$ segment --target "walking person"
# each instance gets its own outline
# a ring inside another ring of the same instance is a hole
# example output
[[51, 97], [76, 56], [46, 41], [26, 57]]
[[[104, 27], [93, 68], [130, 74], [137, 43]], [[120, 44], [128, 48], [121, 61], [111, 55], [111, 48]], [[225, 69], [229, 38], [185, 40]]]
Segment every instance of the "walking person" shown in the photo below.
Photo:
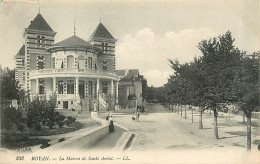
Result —
[[93, 105], [94, 112], [97, 112], [97, 108], [96, 103], [95, 101]]
[[139, 121], [140, 113], [138, 111], [136, 114], [136, 118], [139, 123]]
[[115, 131], [114, 128], [112, 115], [110, 115], [109, 120], [109, 132], [112, 133]]

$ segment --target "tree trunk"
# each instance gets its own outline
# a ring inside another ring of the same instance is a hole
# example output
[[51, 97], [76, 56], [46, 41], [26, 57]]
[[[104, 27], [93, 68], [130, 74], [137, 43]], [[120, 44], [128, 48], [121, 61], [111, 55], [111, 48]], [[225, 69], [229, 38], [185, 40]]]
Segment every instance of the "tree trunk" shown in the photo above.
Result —
[[200, 115], [199, 119], [200, 117], [199, 122], [199, 129], [203, 129], [202, 118], [202, 108], [200, 108]]
[[193, 107], [191, 107], [192, 115], [192, 124], [193, 122]]
[[187, 115], [186, 110], [187, 107], [185, 105], [185, 117], [184, 115], [185, 119], [187, 119]]
[[211, 115], [211, 109], [208, 110], [210, 110], [210, 114], [208, 115]]
[[250, 151], [251, 149], [251, 113], [250, 116], [247, 116], [247, 150]]
[[218, 110], [214, 109], [214, 134], [216, 139], [220, 138], [219, 137], [218, 134], [218, 130], [217, 117], [218, 113], [217, 115], [217, 111]]
[[177, 104], [177, 114], [179, 114], [179, 104]]
[[181, 112], [181, 117], [182, 115], [182, 103], [180, 106]]

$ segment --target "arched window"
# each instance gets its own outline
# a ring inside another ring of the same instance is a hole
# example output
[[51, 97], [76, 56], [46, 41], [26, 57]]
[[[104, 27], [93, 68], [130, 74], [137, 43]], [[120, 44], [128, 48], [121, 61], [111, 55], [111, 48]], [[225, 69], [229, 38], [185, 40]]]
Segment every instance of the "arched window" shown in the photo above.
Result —
[[63, 59], [61, 58], [56, 58], [56, 62], [55, 67], [57, 69], [63, 68]]
[[67, 56], [67, 68], [70, 69], [74, 69], [74, 57], [70, 55], [71, 56]]
[[85, 69], [85, 60], [84, 56], [79, 56], [78, 59], [78, 68], [81, 69]]

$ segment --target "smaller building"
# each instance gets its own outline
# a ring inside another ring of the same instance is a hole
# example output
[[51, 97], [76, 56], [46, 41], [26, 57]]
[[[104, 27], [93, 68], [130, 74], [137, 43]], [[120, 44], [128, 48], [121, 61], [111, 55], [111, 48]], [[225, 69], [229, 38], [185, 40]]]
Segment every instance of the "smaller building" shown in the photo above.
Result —
[[121, 109], [130, 108], [136, 108], [138, 104], [138, 106], [142, 106], [143, 97], [142, 96], [142, 79], [139, 73], [139, 70], [137, 69], [131, 69], [127, 70], [116, 70], [116, 74], [120, 77], [118, 89], [118, 102], [119, 106]]

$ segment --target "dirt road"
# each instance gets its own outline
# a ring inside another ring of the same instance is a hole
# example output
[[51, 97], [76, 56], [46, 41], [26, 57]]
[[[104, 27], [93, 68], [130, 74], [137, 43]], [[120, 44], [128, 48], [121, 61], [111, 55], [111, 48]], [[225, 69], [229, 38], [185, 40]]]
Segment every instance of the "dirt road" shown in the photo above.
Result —
[[[230, 126], [230, 124], [226, 124], [226, 117], [219, 117], [219, 133], [220, 139], [215, 139], [213, 131], [213, 116], [209, 116], [209, 114], [204, 114], [204, 129], [198, 129], [198, 113], [194, 114], [195, 123], [191, 123], [190, 116], [190, 111], [187, 112], [188, 118], [186, 119], [175, 113], [166, 110], [162, 105], [156, 104], [152, 104], [147, 107], [146, 110], [149, 113], [146, 115], [142, 114], [140, 117], [140, 121], [136, 122], [131, 120], [131, 115], [128, 114], [116, 113], [113, 114], [114, 120], [119, 124], [123, 126], [136, 133], [135, 139], [133, 140], [130, 150], [143, 150], [174, 149], [205, 149], [203, 148], [212, 149], [221, 149], [228, 148], [245, 149], [246, 143], [246, 126], [244, 125], [234, 126]], [[253, 128], [252, 141], [258, 141], [260, 134], [253, 132], [259, 130]]]

